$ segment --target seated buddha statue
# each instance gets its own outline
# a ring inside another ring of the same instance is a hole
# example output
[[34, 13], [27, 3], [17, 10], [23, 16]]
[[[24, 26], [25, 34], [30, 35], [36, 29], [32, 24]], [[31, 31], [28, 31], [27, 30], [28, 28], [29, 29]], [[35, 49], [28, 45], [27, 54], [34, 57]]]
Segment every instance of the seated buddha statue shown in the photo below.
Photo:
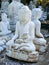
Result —
[[34, 22], [35, 26], [35, 36], [34, 43], [38, 46], [40, 47], [37, 47], [40, 52], [45, 52], [47, 46], [46, 41], [44, 38], [43, 34], [41, 32], [41, 22], [38, 20], [40, 19], [42, 14], [42, 10], [39, 8], [36, 8], [32, 9], [32, 21]]
[[7, 26], [8, 30], [10, 30], [10, 22], [9, 24], [10, 21], [7, 17], [6, 13], [2, 13], [1, 17], [3, 21], [3, 23], [4, 21]]
[[11, 31], [9, 30], [10, 28], [9, 21], [8, 23], [7, 15], [4, 13], [1, 14], [1, 15], [0, 28], [0, 39], [4, 39], [9, 40], [9, 39], [11, 35]]
[[8, 30], [10, 29], [10, 25], [8, 19], [7, 20], [7, 15], [4, 13], [2, 13], [1, 16], [0, 28], [1, 34], [4, 34], [2, 35], [10, 33], [12, 31]]
[[27, 6], [23, 6], [25, 7], [22, 7], [22, 10], [21, 8], [18, 14], [19, 18], [19, 20], [16, 25], [16, 29], [14, 37], [8, 42], [7, 42], [6, 46], [7, 44], [7, 54], [6, 52], [7, 56], [20, 60], [31, 62], [37, 62], [38, 58], [38, 54], [39, 55], [37, 51], [36, 52], [36, 48], [33, 42], [35, 35], [35, 31], [34, 24], [35, 23], [31, 22], [31, 11]]

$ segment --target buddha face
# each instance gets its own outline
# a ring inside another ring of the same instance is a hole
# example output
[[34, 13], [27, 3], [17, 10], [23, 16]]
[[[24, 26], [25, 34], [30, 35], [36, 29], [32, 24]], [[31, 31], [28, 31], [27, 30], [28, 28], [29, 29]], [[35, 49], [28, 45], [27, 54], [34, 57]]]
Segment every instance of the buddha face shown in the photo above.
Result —
[[2, 21], [6, 21], [7, 17], [8, 16], [4, 13], [2, 13], [1, 17]]
[[42, 10], [39, 8], [34, 8], [32, 11], [32, 19], [37, 19], [41, 18], [42, 14]]
[[31, 19], [31, 12], [27, 6], [23, 6], [18, 13], [19, 19], [21, 24], [22, 23], [26, 23], [30, 21]]

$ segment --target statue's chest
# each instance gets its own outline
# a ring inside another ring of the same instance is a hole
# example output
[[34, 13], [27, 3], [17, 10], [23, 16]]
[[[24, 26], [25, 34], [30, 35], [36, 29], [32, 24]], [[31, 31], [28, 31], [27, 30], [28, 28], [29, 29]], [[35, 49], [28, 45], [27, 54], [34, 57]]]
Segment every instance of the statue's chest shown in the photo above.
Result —
[[20, 34], [29, 33], [29, 25], [27, 24], [25, 25], [20, 25], [19, 28], [19, 32]]

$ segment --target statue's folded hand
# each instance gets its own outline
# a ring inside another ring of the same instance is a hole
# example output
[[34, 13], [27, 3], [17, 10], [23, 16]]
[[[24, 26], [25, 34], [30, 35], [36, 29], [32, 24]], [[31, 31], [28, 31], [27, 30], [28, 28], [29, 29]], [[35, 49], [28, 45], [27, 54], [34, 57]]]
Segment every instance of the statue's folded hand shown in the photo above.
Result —
[[40, 33], [35, 36], [39, 38], [44, 38], [42, 34]]
[[19, 43], [23, 43], [23, 39], [16, 39], [16, 41], [14, 42], [21, 44]]

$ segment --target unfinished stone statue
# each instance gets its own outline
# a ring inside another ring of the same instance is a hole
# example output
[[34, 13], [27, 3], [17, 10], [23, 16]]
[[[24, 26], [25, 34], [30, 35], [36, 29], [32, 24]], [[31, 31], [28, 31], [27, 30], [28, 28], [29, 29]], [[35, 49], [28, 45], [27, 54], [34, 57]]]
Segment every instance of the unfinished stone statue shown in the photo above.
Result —
[[16, 29], [15, 36], [11, 39], [13, 40], [10, 40], [7, 44], [7, 56], [17, 59], [30, 62], [37, 62], [38, 58], [38, 54], [39, 55], [37, 51], [36, 53], [36, 48], [33, 42], [34, 36], [35, 31], [34, 33], [34, 31], [35, 27], [34, 29], [34, 24], [35, 23], [31, 22], [31, 12], [27, 6], [25, 6], [21, 9], [20, 10], [18, 16], [19, 16], [19, 20], [16, 25]]
[[4, 40], [3, 39], [5, 40], [5, 38], [7, 42], [9, 40], [11, 35], [11, 31], [9, 30], [10, 28], [9, 23], [7, 17], [8, 16], [4, 13], [1, 14], [1, 18], [2, 20], [0, 22], [0, 39]]
[[16, 22], [19, 20], [18, 17], [18, 12], [21, 8], [23, 5], [24, 4], [20, 3], [20, 0], [12, 0], [12, 1], [8, 8], [9, 16], [9, 17], [11, 21], [10, 23], [11, 31], [15, 31]]
[[38, 46], [40, 47], [37, 47], [39, 51], [44, 52], [45, 52], [46, 48], [47, 44], [46, 46], [46, 41], [43, 36], [40, 30], [41, 30], [41, 22], [39, 21], [39, 17], [40, 18], [42, 14], [42, 10], [39, 8], [36, 8], [32, 9], [32, 21], [34, 22], [35, 26], [35, 36], [36, 36], [34, 40], [34, 43]]
[[8, 0], [2, 0], [1, 7], [1, 12], [3, 12], [7, 14], [8, 12], [8, 7], [9, 3]]

